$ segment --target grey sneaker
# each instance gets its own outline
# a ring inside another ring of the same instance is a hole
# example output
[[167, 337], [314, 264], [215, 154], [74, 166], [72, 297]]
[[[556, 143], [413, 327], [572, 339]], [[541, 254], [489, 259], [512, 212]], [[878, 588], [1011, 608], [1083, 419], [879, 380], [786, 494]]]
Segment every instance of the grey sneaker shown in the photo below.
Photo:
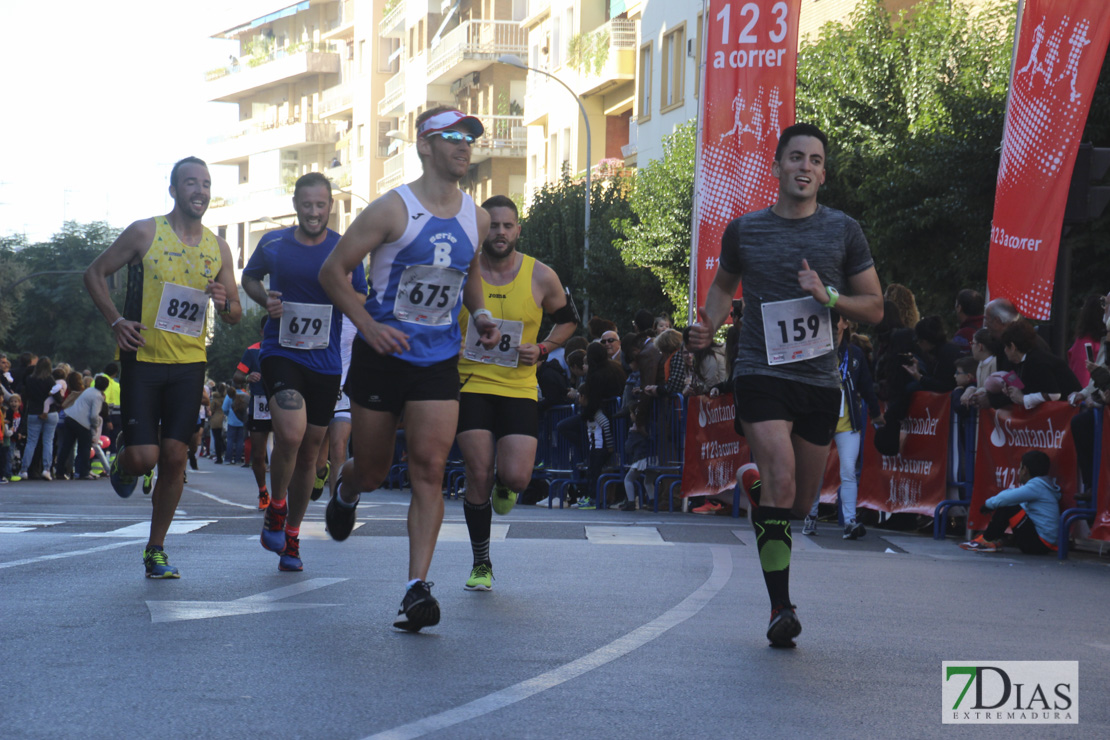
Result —
[[807, 515], [804, 521], [802, 533], [805, 535], [813, 536], [817, 536], [817, 518]]
[[850, 521], [845, 527], [843, 539], [856, 540], [861, 538], [867, 533], [863, 525], [854, 521]]

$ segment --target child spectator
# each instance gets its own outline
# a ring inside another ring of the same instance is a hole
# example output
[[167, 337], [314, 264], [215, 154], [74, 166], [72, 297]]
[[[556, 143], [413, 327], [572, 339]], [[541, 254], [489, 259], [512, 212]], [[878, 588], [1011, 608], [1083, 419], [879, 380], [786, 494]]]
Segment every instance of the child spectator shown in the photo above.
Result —
[[0, 484], [6, 484], [11, 475], [10, 458], [10, 442], [12, 431], [7, 420], [4, 407], [0, 405]]
[[976, 381], [976, 372], [979, 366], [979, 361], [971, 356], [965, 356], [957, 359], [955, 363], [955, 371], [954, 378], [958, 397], [962, 397], [963, 393], [969, 388], [975, 385]]
[[1002, 353], [1001, 345], [988, 328], [981, 328], [975, 332], [970, 343], [971, 355], [978, 363], [975, 372], [975, 382], [964, 390], [960, 403], [965, 406], [976, 406], [982, 408], [987, 406], [987, 392], [985, 388], [988, 377], [997, 371], [997, 356]]
[[54, 383], [49, 392], [49, 396], [44, 400], [44, 409], [43, 414], [48, 414], [52, 411], [58, 411], [65, 398], [68, 394], [68, 384], [66, 378], [67, 372], [60, 366], [52, 371], [52, 375]]
[[992, 515], [986, 530], [971, 541], [960, 544], [961, 549], [977, 552], [998, 552], [1002, 550], [1001, 540], [1008, 526], [1013, 534], [1013, 542], [1024, 554], [1046, 554], [1058, 550], [1054, 542], [1059, 514], [1060, 488], [1049, 478], [1050, 462], [1047, 454], [1039, 450], [1031, 450], [1023, 454], [1018, 472], [1018, 485], [989, 498], [980, 509], [981, 513]]

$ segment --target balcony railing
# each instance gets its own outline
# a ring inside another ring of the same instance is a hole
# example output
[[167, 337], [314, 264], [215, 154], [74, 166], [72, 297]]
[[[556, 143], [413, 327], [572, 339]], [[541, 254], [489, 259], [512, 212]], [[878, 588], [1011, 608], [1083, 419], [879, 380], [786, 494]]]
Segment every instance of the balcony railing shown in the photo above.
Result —
[[405, 12], [405, 0], [395, 0], [392, 6], [387, 8], [382, 20], [379, 25], [379, 34], [383, 36], [389, 36], [391, 32], [403, 23], [403, 19]]
[[337, 54], [337, 46], [332, 43], [308, 41], [294, 43], [280, 49], [276, 49], [263, 53], [257, 53], [239, 60], [234, 58], [228, 65], [210, 70], [205, 75], [206, 81], [213, 81], [231, 75], [238, 74], [246, 70], [256, 68], [272, 62], [313, 52]]
[[609, 21], [600, 28], [609, 30], [609, 41], [610, 49], [636, 49], [636, 25], [635, 21], [624, 18], [614, 18]]
[[383, 193], [401, 184], [404, 173], [404, 154], [401, 151], [385, 161], [383, 168], [383, 177], [378, 180], [377, 185], [377, 193]]
[[545, 11], [549, 10], [550, 6], [551, 0], [528, 0], [527, 5], [526, 17], [531, 18], [536, 16]]
[[403, 67], [398, 73], [386, 81], [382, 98], [379, 102], [378, 110], [379, 114], [383, 116], [394, 110], [401, 102], [404, 98], [406, 92], [405, 83], [405, 70]]
[[352, 175], [350, 162], [336, 167], [328, 167], [324, 173], [329, 179], [334, 187], [346, 188], [350, 186]]
[[293, 194], [293, 188], [291, 184], [267, 188], [261, 188], [253, 187], [248, 184], [243, 184], [235, 188], [226, 195], [222, 196], [215, 196], [211, 198], [210, 207], [215, 208], [228, 207], [255, 199], [279, 197]]
[[483, 137], [473, 144], [476, 150], [486, 150], [486, 154], [491, 150], [498, 150], [512, 148], [524, 149], [527, 145], [527, 130], [524, 124], [524, 116], [494, 115], [478, 115], [485, 129]]
[[624, 157], [630, 157], [635, 155], [638, 150], [638, 125], [635, 119], [629, 117], [628, 144], [621, 147], [621, 152]]
[[527, 54], [527, 33], [516, 21], [473, 20], [464, 22], [441, 38], [439, 44], [429, 50], [427, 76], [431, 80], [447, 71], [464, 59], [483, 59], [493, 62], [502, 54]]
[[327, 33], [346, 26], [354, 24], [354, 0], [342, 0], [339, 17], [329, 22], [323, 32]]
[[320, 116], [326, 116], [353, 105], [354, 93], [353, 87], [347, 83], [326, 89], [320, 96], [318, 112]]

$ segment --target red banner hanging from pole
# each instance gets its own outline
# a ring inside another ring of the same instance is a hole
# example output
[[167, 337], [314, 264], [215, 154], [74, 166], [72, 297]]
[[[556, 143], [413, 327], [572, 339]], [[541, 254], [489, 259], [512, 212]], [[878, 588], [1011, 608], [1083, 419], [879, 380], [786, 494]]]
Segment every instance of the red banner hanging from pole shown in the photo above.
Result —
[[794, 122], [798, 25], [801, 0], [710, 0], [705, 16], [704, 68], [695, 180], [693, 238], [691, 257], [691, 318], [696, 307], [703, 305], [708, 288], [716, 272], [722, 236], [729, 222], [746, 213], [770, 206], [777, 199], [778, 183], [771, 175], [771, 165], [780, 132]]
[[1011, 78], [990, 242], [988, 285], [991, 296], [1009, 298], [1023, 315], [1038, 320], [1050, 319], [1054, 280], [1061, 229], [1075, 158], [1110, 35], [1110, 3], [1105, 0], [1025, 0]]

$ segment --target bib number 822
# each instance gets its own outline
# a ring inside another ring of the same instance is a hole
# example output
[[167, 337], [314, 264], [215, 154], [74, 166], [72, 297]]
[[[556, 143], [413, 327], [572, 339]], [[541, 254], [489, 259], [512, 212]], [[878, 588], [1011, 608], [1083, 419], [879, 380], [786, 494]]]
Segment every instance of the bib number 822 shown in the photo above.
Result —
[[778, 321], [777, 324], [781, 333], [781, 340], [784, 344], [791, 341], [798, 342], [805, 340], [808, 334], [811, 339], [816, 338], [820, 327], [820, 321], [818, 316], [813, 315], [804, 318], [800, 317], [794, 318], [792, 323], [793, 335], [792, 339], [788, 334], [788, 327], [786, 321]]
[[176, 299], [171, 299], [166, 310], [168, 316], [174, 318], [179, 318], [185, 321], [196, 321], [200, 308], [199, 304], [186, 301], [180, 301]]

